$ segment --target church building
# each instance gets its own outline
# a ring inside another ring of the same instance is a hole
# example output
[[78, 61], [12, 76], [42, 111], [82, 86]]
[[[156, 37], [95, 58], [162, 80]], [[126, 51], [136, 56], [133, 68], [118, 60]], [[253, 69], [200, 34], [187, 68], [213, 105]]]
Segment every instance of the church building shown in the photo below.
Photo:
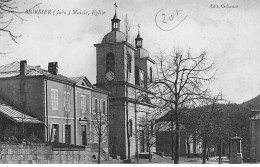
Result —
[[145, 128], [140, 124], [140, 120], [145, 119], [150, 115], [148, 114], [155, 110], [155, 105], [152, 104], [148, 98], [148, 95], [153, 93], [147, 89], [149, 85], [153, 80], [153, 70], [155, 62], [149, 56], [147, 50], [143, 48], [143, 39], [140, 35], [140, 30], [138, 30], [138, 34], [135, 40], [135, 46], [134, 46], [127, 42], [125, 34], [120, 29], [120, 20], [117, 16], [116, 9], [114, 16], [111, 20], [111, 31], [105, 35], [100, 44], [93, 44], [96, 48], [97, 71], [96, 82], [96, 86], [101, 89], [111, 92], [109, 99], [109, 140], [110, 156], [118, 156], [122, 159], [128, 158], [129, 154], [131, 159], [142, 152], [147, 152], [147, 145]]

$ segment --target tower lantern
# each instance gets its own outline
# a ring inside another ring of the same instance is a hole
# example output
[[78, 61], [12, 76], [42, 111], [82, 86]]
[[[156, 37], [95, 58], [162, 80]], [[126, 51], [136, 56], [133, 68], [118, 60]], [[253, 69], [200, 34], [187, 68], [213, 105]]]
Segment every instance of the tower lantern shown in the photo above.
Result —
[[112, 20], [111, 18], [112, 26], [112, 31], [120, 31], [120, 19], [117, 18], [116, 7], [117, 9], [117, 4], [116, 3], [114, 4], [115, 8], [115, 14], [113, 18]]
[[138, 34], [135, 40], [135, 47], [138, 48], [142, 48], [142, 42], [143, 38], [141, 38], [140, 33], [140, 26], [138, 23]]

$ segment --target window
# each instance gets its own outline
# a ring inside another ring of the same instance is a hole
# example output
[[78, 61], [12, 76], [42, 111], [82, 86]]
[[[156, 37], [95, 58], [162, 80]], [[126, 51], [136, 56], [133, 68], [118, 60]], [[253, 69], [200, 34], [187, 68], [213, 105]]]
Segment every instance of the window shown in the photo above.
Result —
[[106, 101], [102, 100], [100, 100], [100, 109], [102, 114], [106, 115]]
[[92, 104], [92, 114], [97, 114], [98, 112], [98, 99], [94, 98], [93, 97]]
[[65, 125], [65, 143], [70, 144], [71, 142], [71, 125]]
[[82, 113], [86, 113], [86, 96], [85, 95], [81, 95], [81, 111]]
[[129, 121], [129, 135], [132, 136], [133, 134], [133, 123], [131, 118]]
[[95, 123], [93, 123], [91, 124], [92, 128], [92, 139], [93, 143], [98, 143], [99, 136], [98, 135], [98, 130], [97, 126], [99, 126]]
[[51, 106], [52, 110], [58, 110], [58, 90], [56, 89], [51, 89]]
[[151, 121], [151, 135], [153, 138], [154, 132], [154, 125]]
[[81, 125], [82, 133], [82, 145], [87, 145], [88, 141], [87, 140], [87, 126], [85, 125]]
[[140, 87], [144, 88], [144, 71], [141, 69], [139, 69], [139, 81]]
[[114, 73], [115, 69], [115, 63], [114, 54], [112, 53], [108, 53], [106, 59], [106, 71], [108, 72], [109, 71], [113, 71]]
[[136, 65], [135, 67], [135, 84], [138, 85], [139, 85], [139, 69]]
[[70, 92], [65, 91], [64, 94], [64, 110], [68, 112], [70, 111], [70, 103], [71, 102], [70, 98], [71, 100], [70, 96]]
[[51, 142], [53, 142], [58, 143], [59, 141], [59, 125], [57, 124], [52, 124], [51, 131]]
[[152, 76], [153, 77], [152, 71], [152, 67], [150, 67], [150, 82], [151, 84], [153, 80]]
[[142, 47], [142, 42], [138, 40], [136, 45], [139, 47]]
[[131, 63], [132, 59], [130, 54], [127, 54], [127, 69], [130, 74], [131, 72]]

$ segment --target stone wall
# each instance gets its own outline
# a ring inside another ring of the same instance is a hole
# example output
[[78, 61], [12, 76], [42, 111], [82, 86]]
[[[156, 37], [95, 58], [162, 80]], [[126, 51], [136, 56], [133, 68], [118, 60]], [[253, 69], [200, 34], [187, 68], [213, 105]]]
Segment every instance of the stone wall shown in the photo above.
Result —
[[54, 164], [81, 164], [92, 163], [91, 150], [90, 146], [85, 148], [86, 149], [80, 150], [74, 150], [70, 148], [70, 150], [65, 150], [67, 149], [61, 148], [64, 150], [58, 149], [53, 149], [52, 146], [25, 145], [22, 144], [18, 145], [12, 145], [0, 143], [0, 164]]

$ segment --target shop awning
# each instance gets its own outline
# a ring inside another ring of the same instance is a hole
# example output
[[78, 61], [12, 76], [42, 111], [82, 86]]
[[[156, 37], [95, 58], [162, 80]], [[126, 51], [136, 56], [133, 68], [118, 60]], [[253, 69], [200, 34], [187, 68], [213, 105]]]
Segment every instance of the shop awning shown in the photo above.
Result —
[[36, 118], [35, 118], [23, 113], [21, 110], [9, 104], [0, 98], [0, 114], [7, 118], [16, 123], [32, 123], [39, 124], [43, 124], [45, 123], [41, 121]]

